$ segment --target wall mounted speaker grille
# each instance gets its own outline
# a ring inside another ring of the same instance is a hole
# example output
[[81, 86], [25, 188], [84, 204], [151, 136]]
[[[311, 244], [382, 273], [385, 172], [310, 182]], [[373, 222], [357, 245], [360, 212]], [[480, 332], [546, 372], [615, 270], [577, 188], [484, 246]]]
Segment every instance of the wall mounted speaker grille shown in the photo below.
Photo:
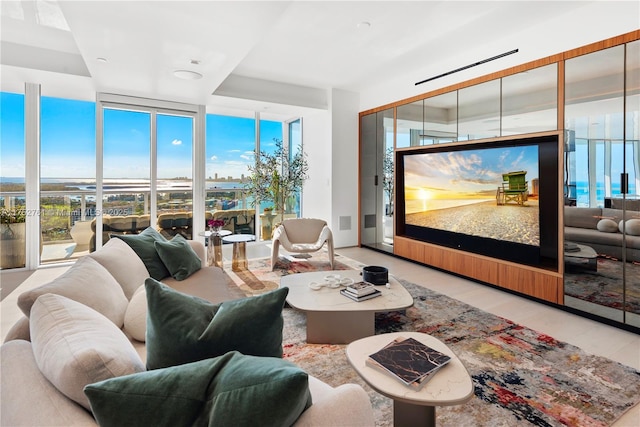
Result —
[[343, 231], [350, 230], [351, 230], [351, 217], [349, 216], [340, 216], [339, 219], [339, 230]]

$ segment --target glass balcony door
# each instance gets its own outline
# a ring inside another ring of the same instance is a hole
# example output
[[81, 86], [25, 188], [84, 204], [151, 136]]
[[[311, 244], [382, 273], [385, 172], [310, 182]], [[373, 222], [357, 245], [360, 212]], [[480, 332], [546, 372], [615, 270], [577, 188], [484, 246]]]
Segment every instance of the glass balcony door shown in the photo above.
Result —
[[98, 104], [99, 129], [98, 149], [102, 154], [99, 159], [102, 163], [98, 180], [98, 201], [96, 221], [91, 228], [95, 230], [102, 229], [102, 233], [95, 233], [89, 250], [94, 250], [106, 242], [111, 234], [138, 234], [151, 225], [169, 240], [178, 233], [191, 240], [194, 236], [194, 230], [204, 230], [204, 223], [194, 228], [193, 220], [194, 156], [196, 112], [169, 109], [164, 106], [128, 104], [109, 101]]

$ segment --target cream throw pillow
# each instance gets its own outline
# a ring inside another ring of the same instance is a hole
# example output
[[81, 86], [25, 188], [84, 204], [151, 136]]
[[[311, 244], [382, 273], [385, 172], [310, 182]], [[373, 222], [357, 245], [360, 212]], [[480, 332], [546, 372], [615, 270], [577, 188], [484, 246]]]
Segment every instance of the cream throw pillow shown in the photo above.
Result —
[[121, 330], [105, 317], [87, 306], [62, 296], [53, 294], [44, 294], [38, 298], [31, 309], [30, 327], [33, 350], [37, 365], [44, 376], [63, 394], [90, 410], [89, 402], [83, 391], [85, 386], [103, 380], [144, 371], [145, 366], [131, 343]]
[[628, 235], [636, 236], [640, 236], [640, 219], [631, 219], [624, 221], [620, 221], [619, 226], [620, 233], [625, 229]]
[[597, 229], [602, 232], [613, 233], [619, 232], [618, 231], [618, 226], [614, 220], [610, 219], [601, 219], [597, 224]]
[[125, 313], [128, 301], [120, 285], [106, 269], [92, 258], [86, 256], [79, 258], [72, 267], [53, 281], [49, 283], [25, 292], [18, 297], [18, 306], [28, 318], [32, 307], [38, 297], [47, 293], [62, 295], [92, 308], [108, 318], [119, 328], [123, 327]]
[[132, 338], [140, 342], [145, 342], [147, 309], [147, 301], [145, 288], [143, 285], [135, 292], [130, 301], [125, 313], [124, 324], [124, 331]]
[[102, 248], [88, 255], [102, 265], [116, 280], [122, 288], [127, 299], [131, 299], [136, 290], [143, 285], [149, 274], [144, 264], [133, 249], [121, 239], [110, 239]]

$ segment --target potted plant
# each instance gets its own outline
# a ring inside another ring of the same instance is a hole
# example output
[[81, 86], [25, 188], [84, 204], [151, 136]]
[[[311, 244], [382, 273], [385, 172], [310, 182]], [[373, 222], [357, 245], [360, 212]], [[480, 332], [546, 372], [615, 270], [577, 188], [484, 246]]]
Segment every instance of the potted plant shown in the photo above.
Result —
[[308, 166], [305, 153], [300, 148], [292, 155], [285, 150], [281, 140], [274, 138], [276, 149], [272, 152], [256, 151], [254, 164], [248, 166], [249, 174], [248, 179], [244, 186], [244, 192], [254, 197], [252, 203], [273, 202], [273, 210], [275, 214], [283, 214], [289, 212], [293, 196], [302, 189], [303, 184], [307, 177]]
[[24, 267], [26, 260], [26, 252], [25, 248], [26, 230], [25, 225], [26, 217], [26, 213], [24, 209], [10, 209], [2, 208], [0, 211], [0, 235], [1, 245], [0, 268], [9, 268]]

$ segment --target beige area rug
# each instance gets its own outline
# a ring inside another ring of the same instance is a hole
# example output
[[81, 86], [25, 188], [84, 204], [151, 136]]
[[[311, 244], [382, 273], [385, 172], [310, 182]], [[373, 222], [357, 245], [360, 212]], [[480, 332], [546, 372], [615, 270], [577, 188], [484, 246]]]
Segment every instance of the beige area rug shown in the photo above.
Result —
[[[408, 282], [401, 281], [414, 299], [414, 306], [406, 310], [376, 314], [376, 334], [403, 331], [417, 331], [427, 333], [446, 343], [464, 363], [473, 379], [475, 396], [467, 404], [437, 408], [437, 424], [442, 426], [609, 426], [640, 401], [640, 372], [611, 360], [589, 354], [575, 346], [471, 306], [460, 301]], [[374, 391], [363, 382], [346, 360], [345, 345], [306, 344], [306, 315], [296, 310], [287, 307], [283, 311], [284, 322], [283, 337], [284, 357], [300, 366], [307, 372], [333, 386], [348, 383], [361, 384], [370, 397], [378, 426], [392, 426], [392, 401]], [[281, 276], [300, 272], [330, 270], [326, 254], [319, 253], [306, 260], [281, 259], [272, 273], [269, 259], [250, 260], [248, 272], [237, 273], [229, 272], [233, 279], [247, 295], [258, 294], [277, 287]], [[336, 269], [361, 268], [362, 264], [338, 255]]]

